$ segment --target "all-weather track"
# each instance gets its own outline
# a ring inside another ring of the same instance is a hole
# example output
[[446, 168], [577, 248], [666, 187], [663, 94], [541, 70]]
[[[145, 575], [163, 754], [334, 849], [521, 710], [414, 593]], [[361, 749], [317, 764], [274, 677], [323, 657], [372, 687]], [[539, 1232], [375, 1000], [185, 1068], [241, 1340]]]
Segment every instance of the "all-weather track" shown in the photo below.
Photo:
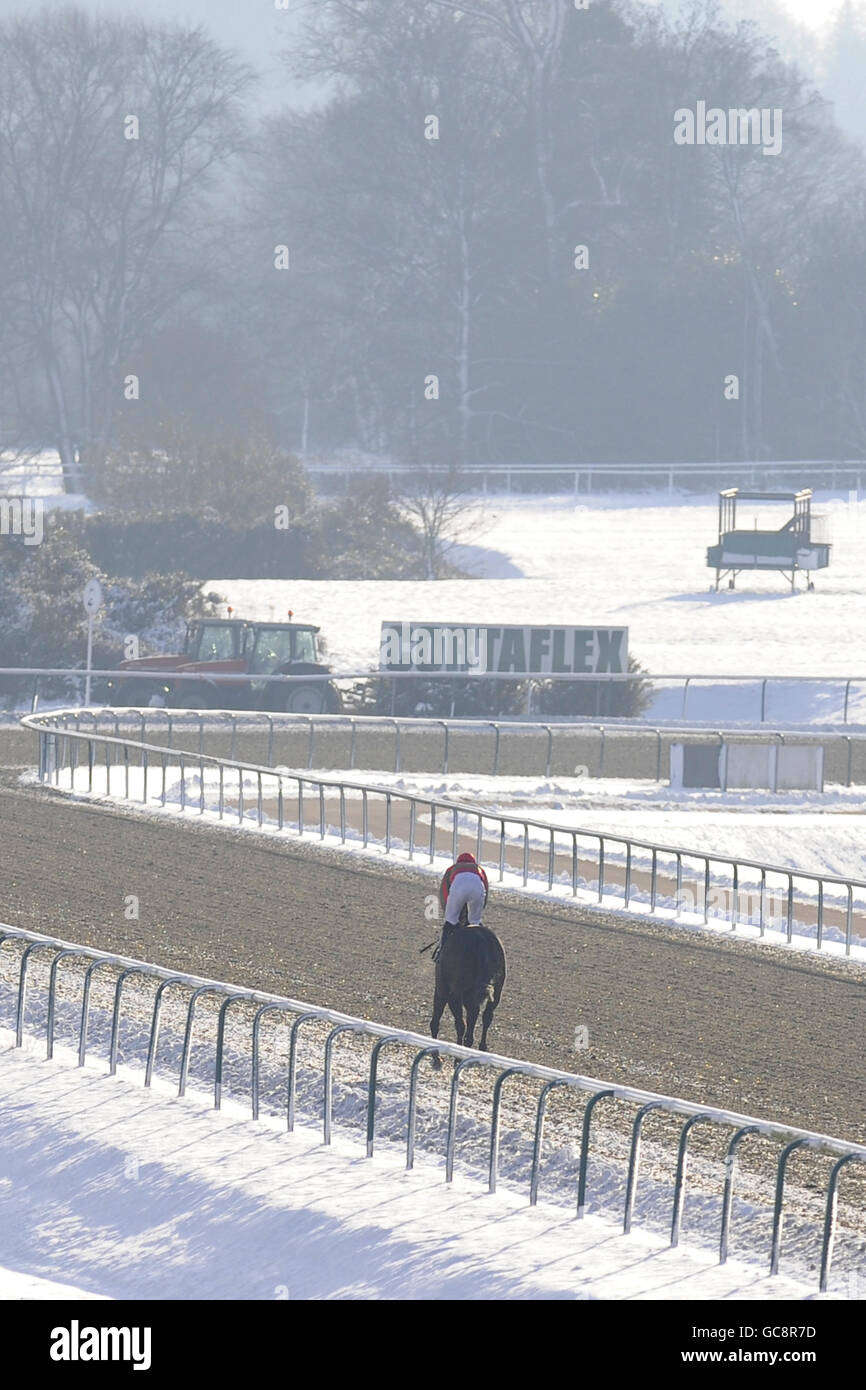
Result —
[[[295, 997], [401, 1028], [426, 1032], [432, 996], [432, 967], [419, 952], [436, 928], [424, 919], [425, 899], [435, 886], [429, 873], [354, 858], [340, 851], [179, 821], [160, 821], [102, 806], [72, 802], [65, 795], [17, 785], [17, 773], [8, 771], [0, 788], [0, 918], [13, 925], [145, 959], [159, 965]], [[589, 910], [494, 895], [486, 920], [502, 937], [509, 960], [509, 978], [490, 1038], [495, 1051], [770, 1118], [862, 1143], [866, 1135], [862, 1098], [866, 1084], [866, 1054], [860, 1042], [866, 1003], [866, 972], [854, 965], [651, 924], [605, 919]], [[138, 898], [138, 921], [125, 918], [131, 896]], [[574, 1047], [586, 1028], [589, 1051]]]

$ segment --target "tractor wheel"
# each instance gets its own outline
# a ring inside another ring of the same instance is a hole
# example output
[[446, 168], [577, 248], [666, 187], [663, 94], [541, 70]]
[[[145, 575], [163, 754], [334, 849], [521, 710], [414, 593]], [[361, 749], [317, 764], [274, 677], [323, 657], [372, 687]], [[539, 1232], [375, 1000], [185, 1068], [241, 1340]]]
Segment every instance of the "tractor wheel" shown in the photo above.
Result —
[[167, 702], [170, 708], [196, 710], [209, 708], [207, 693], [196, 686], [183, 688], [172, 692], [168, 698]]
[[319, 714], [327, 712], [327, 692], [317, 685], [304, 686], [300, 685], [289, 691], [285, 701], [285, 711], [289, 713], [306, 714]]
[[[151, 706], [151, 701], [157, 699], [157, 688], [152, 682], [138, 682], [112, 690], [111, 697], [111, 704], [118, 707], [147, 708]], [[159, 701], [164, 704], [164, 699]]]

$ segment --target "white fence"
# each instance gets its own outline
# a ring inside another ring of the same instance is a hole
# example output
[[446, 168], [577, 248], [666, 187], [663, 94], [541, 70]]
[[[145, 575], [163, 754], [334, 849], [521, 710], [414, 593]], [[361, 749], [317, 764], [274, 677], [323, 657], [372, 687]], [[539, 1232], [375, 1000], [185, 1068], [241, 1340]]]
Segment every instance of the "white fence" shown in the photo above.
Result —
[[[576, 495], [616, 491], [714, 492], [721, 486], [811, 486], [817, 489], [842, 489], [860, 492], [866, 480], [866, 460], [808, 460], [645, 463], [465, 464], [454, 471], [440, 470], [442, 477], [460, 478], [459, 485], [469, 491], [517, 493], [571, 493]], [[306, 458], [303, 463], [314, 482], [344, 488], [357, 477], [384, 477], [398, 490], [417, 478], [417, 468], [410, 465], [355, 456], [345, 460]], [[435, 478], [438, 470], [431, 469], [428, 476]]]
[[[621, 1229], [630, 1234], [636, 1210], [645, 1119], [654, 1112], [668, 1116], [679, 1128], [670, 1220], [670, 1246], [678, 1246], [683, 1230], [691, 1136], [697, 1125], [711, 1126], [725, 1143], [725, 1156], [715, 1167], [721, 1195], [718, 1240], [719, 1264], [727, 1261], [732, 1230], [734, 1188], [742, 1146], [770, 1145], [767, 1161], [776, 1178], [768, 1273], [779, 1273], [789, 1159], [797, 1149], [810, 1158], [812, 1184], [822, 1184], [824, 1215], [818, 1281], [821, 1291], [828, 1290], [836, 1237], [840, 1178], [848, 1165], [866, 1163], [866, 1147], [815, 1132], [493, 1054], [476, 1051], [299, 1001], [163, 969], [154, 965], [0, 924], [0, 954], [13, 954], [11, 982], [0, 979], [0, 1010], [9, 1010], [17, 1048], [23, 1045], [25, 1030], [44, 1036], [47, 1059], [54, 1055], [60, 1005], [64, 1005], [64, 1031], [73, 1025], [79, 1066], [85, 1065], [88, 1049], [101, 1051], [110, 1074], [117, 1073], [122, 1031], [129, 1028], [130, 998], [138, 988], [147, 1046], [142, 1084], [150, 1086], [160, 1059], [159, 1044], [165, 996], [172, 989], [185, 1003], [182, 1050], [173, 1049], [179, 1097], [186, 1093], [194, 1040], [204, 1054], [215, 1110], [231, 1095], [228, 1032], [236, 1017], [244, 1018], [244, 1081], [249, 1074], [249, 1090], [232, 1096], [249, 1104], [252, 1120], [260, 1119], [263, 1021], [282, 1030], [288, 1057], [280, 1105], [288, 1131], [294, 1130], [298, 1098], [298, 1044], [300, 1030], [323, 1024], [326, 1030], [320, 1059], [322, 1140], [329, 1146], [334, 1128], [335, 1039], [344, 1034], [370, 1043], [362, 1091], [367, 1159], [373, 1158], [383, 1091], [384, 1048], [403, 1049], [412, 1059], [403, 1107], [407, 1169], [414, 1167], [421, 1067], [426, 1075], [441, 1057], [451, 1061], [444, 1180], [452, 1182], [458, 1141], [458, 1109], [468, 1068], [481, 1068], [495, 1080], [486, 1130], [488, 1192], [497, 1190], [505, 1085], [510, 1081], [539, 1082], [534, 1100], [528, 1200], [534, 1207], [539, 1197], [547, 1108], [552, 1091], [565, 1088], [582, 1107], [576, 1189], [573, 1200], [578, 1219], [587, 1213], [598, 1106], [625, 1108], [632, 1132], [621, 1161], [627, 1171]], [[94, 992], [100, 984], [108, 1006], [98, 1040], [94, 1040]], [[216, 1035], [204, 1043], [202, 1014], [207, 1003], [217, 1010]], [[37, 990], [42, 995], [37, 1024], [28, 1005]], [[863, 1188], [855, 1188], [851, 1198], [862, 1207]]]
[[452, 862], [468, 848], [499, 882], [609, 909], [643, 913], [691, 925], [722, 925], [790, 946], [796, 933], [799, 944], [859, 955], [866, 944], [866, 881], [587, 829], [499, 811], [453, 799], [418, 795], [398, 788], [317, 775], [187, 751], [126, 734], [104, 733], [94, 724], [84, 728], [78, 710], [27, 716], [22, 723], [39, 735], [39, 778], [44, 784], [86, 794], [102, 794], [146, 809], [176, 805], [180, 813], [227, 819], [303, 838], [311, 833], [320, 841], [366, 849], [371, 845], [410, 863]]
[[[605, 708], [611, 687], [623, 683], [649, 687], [654, 705], [671, 705], [671, 714], [656, 715], [648, 724], [699, 723], [717, 728], [717, 718], [701, 719], [695, 716], [695, 706], [709, 695], [714, 701], [723, 689], [730, 707], [737, 696], [737, 708], [727, 714], [727, 722], [747, 726], [770, 723], [787, 726], [819, 723], [825, 727], [856, 722], [857, 706], [866, 690], [866, 677], [817, 675], [659, 674], [640, 672], [609, 674], [548, 674], [542, 677], [492, 671], [478, 678], [491, 684], [524, 688], [526, 717], [545, 722], [573, 722], [576, 716], [538, 716], [538, 686], [559, 683], [591, 683], [596, 707], [590, 719], [604, 718], [608, 724], [617, 722], [617, 716], [609, 716]], [[457, 690], [476, 677], [465, 674], [432, 674], [424, 671], [382, 672], [368, 669], [297, 675], [255, 675], [256, 684], [269, 687], [268, 700], [278, 700], [280, 688], [287, 693], [293, 687], [335, 683], [351, 697], [350, 685], [375, 682], [384, 694], [380, 703], [390, 704], [390, 715], [395, 715], [400, 684], [407, 681], [435, 682], [440, 687], [450, 684]], [[31, 712], [50, 686], [63, 680], [67, 691], [83, 698], [87, 673], [81, 668], [0, 668], [0, 678], [18, 679], [29, 694]], [[170, 672], [171, 684], [202, 691], [201, 706], [217, 707], [213, 693], [220, 690], [228, 701], [232, 692], [249, 684], [248, 675], [194, 673]], [[814, 693], [815, 699], [823, 699], [822, 716], [794, 720], [774, 717], [773, 701], [798, 686]], [[102, 669], [91, 672], [93, 685], [110, 680], [160, 683], [160, 672]]]

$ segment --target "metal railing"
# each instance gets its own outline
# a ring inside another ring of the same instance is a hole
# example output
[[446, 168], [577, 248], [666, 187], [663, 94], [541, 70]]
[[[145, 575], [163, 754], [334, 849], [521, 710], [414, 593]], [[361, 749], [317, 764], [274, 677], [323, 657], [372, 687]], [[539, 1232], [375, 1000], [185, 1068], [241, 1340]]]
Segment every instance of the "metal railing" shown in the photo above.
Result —
[[[859, 486], [866, 477], [866, 461], [857, 459], [789, 460], [730, 461], [505, 463], [500, 461], [463, 463], [455, 474], [468, 491], [477, 483], [485, 490], [537, 491], [542, 480], [547, 492], [568, 492], [622, 490], [623, 483], [639, 490], [684, 486], [689, 490], [714, 488], [721, 483], [754, 483], [765, 478], [776, 483], [802, 481], [811, 484]], [[363, 476], [384, 476], [392, 480], [418, 478], [415, 466], [352, 453], [347, 457], [306, 456], [301, 462], [312, 480], [333, 479], [344, 483]], [[41, 447], [21, 448], [16, 436], [8, 434], [7, 446], [13, 455], [0, 459], [0, 494], [14, 488], [17, 496], [35, 481], [56, 480], [58, 493], [63, 491], [60, 460], [40, 458]], [[453, 480], [455, 469], [432, 465], [424, 471], [435, 477], [437, 473]]]
[[[866, 460], [823, 460], [740, 461], [567, 463], [542, 464], [468, 463], [458, 467], [457, 479], [467, 493], [480, 485], [482, 491], [539, 492], [558, 493], [583, 493], [631, 490], [648, 491], [664, 488], [671, 493], [677, 487], [692, 491], [716, 488], [722, 482], [754, 485], [760, 480], [772, 480], [777, 487], [783, 482], [804, 481], [812, 486], [846, 486], [859, 491], [866, 477]], [[383, 476], [395, 482], [418, 475], [414, 466], [367, 458], [330, 461], [310, 457], [303, 466], [313, 480], [339, 480], [344, 486], [359, 476]], [[455, 470], [430, 468], [428, 473], [454, 479]]]
[[[169, 768], [179, 777], [179, 810], [206, 813], [205, 771], [216, 772], [216, 813], [221, 821], [234, 809], [239, 825], [252, 816], [260, 828], [269, 820], [278, 830], [304, 837], [312, 823], [320, 841], [337, 834], [341, 842], [379, 843], [386, 854], [405, 849], [408, 860], [435, 862], [443, 830], [450, 859], [468, 846], [501, 884], [508, 872], [520, 887], [565, 892], [605, 908], [615, 907], [664, 917], [668, 922], [693, 911], [705, 925], [722, 921], [732, 930], [753, 925], [763, 938], [768, 930], [780, 932], [791, 945], [796, 924], [815, 927], [814, 946], [821, 951], [832, 928], [844, 941], [845, 954], [852, 954], [855, 914], [860, 921], [866, 910], [866, 881], [583, 828], [557, 825], [541, 819], [504, 813], [460, 801], [224, 758], [96, 731], [69, 728], [75, 712], [26, 716], [21, 723], [39, 735], [38, 777], [45, 784], [121, 797], [138, 805], [167, 805]], [[338, 827], [328, 827], [328, 797], [338, 802]], [[245, 777], [255, 786], [255, 810], [246, 806]], [[190, 769], [198, 773], [197, 793], [189, 796]], [[395, 827], [395, 807], [403, 810], [403, 835]], [[131, 795], [131, 771], [141, 773], [136, 795]], [[685, 886], [696, 865], [695, 893]], [[371, 807], [377, 807], [379, 825], [371, 824]], [[426, 846], [419, 830], [427, 816]], [[662, 900], [663, 896], [673, 901], [673, 916]], [[100, 768], [105, 775], [102, 787], [96, 785]], [[234, 803], [230, 779], [237, 779]], [[494, 848], [488, 856], [484, 846], [492, 841]], [[267, 799], [274, 815], [264, 812]]]
[[220, 1109], [224, 1092], [227, 1022], [233, 1004], [255, 1005], [249, 1040], [251, 1117], [260, 1118], [261, 1030], [265, 1016], [278, 1017], [287, 1030], [288, 1062], [283, 1107], [289, 1132], [294, 1128], [296, 1116], [298, 1037], [303, 1024], [317, 1020], [331, 1025], [323, 1047], [322, 1140], [330, 1145], [333, 1131], [334, 1042], [346, 1031], [373, 1040], [367, 1066], [365, 1109], [366, 1157], [374, 1157], [380, 1060], [385, 1046], [399, 1044], [414, 1053], [405, 1100], [407, 1170], [414, 1166], [420, 1076], [422, 1064], [446, 1057], [454, 1060], [450, 1084], [445, 1151], [445, 1182], [453, 1181], [461, 1078], [469, 1067], [480, 1067], [495, 1075], [487, 1141], [487, 1188], [496, 1191], [504, 1084], [515, 1076], [543, 1082], [535, 1106], [529, 1186], [530, 1206], [538, 1202], [547, 1105], [552, 1090], [563, 1087], [586, 1097], [581, 1125], [575, 1213], [582, 1219], [588, 1210], [589, 1168], [596, 1110], [603, 1101], [620, 1102], [639, 1107], [632, 1121], [622, 1231], [632, 1231], [645, 1117], [653, 1111], [684, 1118], [679, 1133], [670, 1227], [670, 1247], [676, 1247], [682, 1235], [690, 1136], [699, 1122], [733, 1130], [725, 1152], [719, 1238], [719, 1263], [726, 1263], [730, 1245], [735, 1177], [742, 1143], [752, 1136], [784, 1143], [775, 1163], [775, 1190], [769, 1273], [779, 1273], [789, 1158], [799, 1148], [833, 1159], [825, 1196], [819, 1288], [827, 1290], [837, 1228], [838, 1188], [842, 1170], [852, 1162], [866, 1162], [866, 1148], [822, 1134], [501, 1056], [477, 1051], [298, 1001], [173, 971], [133, 959], [0, 924], [0, 953], [9, 943], [20, 943], [14, 1011], [16, 1047], [22, 1047], [30, 967], [38, 953], [50, 953], [45, 1030], [46, 1058], [54, 1057], [60, 967], [76, 961], [85, 964], [77, 1038], [78, 1066], [86, 1064], [94, 975], [105, 966], [114, 973], [107, 1061], [110, 1075], [117, 1072], [125, 984], [133, 978], [156, 985], [151, 1001], [143, 1085], [149, 1087], [155, 1074], [163, 1001], [171, 986], [188, 992], [177, 1083], [179, 1096], [186, 1092], [198, 1001], [205, 993], [216, 997], [220, 1004], [212, 1068], [214, 1109]]
[[[760, 724], [768, 723], [769, 697], [774, 686], [798, 685], [838, 689], [838, 723], [848, 725], [852, 692], [866, 685], [866, 677], [818, 675], [766, 676], [759, 674], [653, 674], [646, 672], [604, 673], [598, 674], [548, 673], [541, 676], [509, 672], [488, 672], [475, 674], [420, 671], [381, 671], [366, 669], [295, 675], [254, 675], [255, 683], [288, 690], [294, 685], [373, 683], [389, 688], [390, 714], [395, 716], [398, 686], [403, 682], [419, 681], [453, 685], [455, 691], [476, 679], [526, 688], [526, 714], [531, 716], [540, 685], [564, 683], [590, 683], [595, 693], [594, 718], [604, 717], [609, 724], [617, 717], [605, 715], [603, 707], [610, 687], [625, 684], [647, 685], [656, 697], [668, 687], [681, 688], [680, 720], [687, 721], [690, 700], [702, 683], [714, 687], [755, 687], [755, 721]], [[202, 688], [207, 694], [224, 686], [227, 692], [250, 683], [250, 675], [219, 672], [214, 674], [151, 670], [98, 669], [91, 672], [92, 683], [120, 679], [130, 687], [133, 683], [158, 685], [160, 681]], [[37, 707], [42, 682], [64, 679], [84, 690], [87, 673], [83, 668], [0, 667], [0, 677], [32, 681], [31, 711]]]
[[[650, 741], [653, 746], [644, 773], [630, 769], [630, 777], [661, 781], [666, 774], [664, 755], [672, 742], [716, 742], [720, 748], [731, 742], [776, 740], [781, 747], [804, 742], [840, 749], [840, 773], [846, 787], [854, 785], [854, 749], [866, 747], [866, 732], [844, 732], [827, 728], [782, 730], [753, 728], [715, 729], [709, 726], [663, 725], [622, 720], [603, 723], [591, 721], [560, 722], [359, 715], [320, 715], [243, 712], [229, 709], [183, 710], [130, 706], [52, 711], [52, 718], [81, 727], [86, 720], [94, 733], [107, 728], [119, 739], [122, 722], [136, 721], [140, 742], [144, 742], [151, 728], [173, 747], [175, 735], [193, 734], [202, 753], [205, 736], [227, 728], [230, 734], [229, 758], [235, 760], [239, 735], [263, 734], [264, 764], [272, 768], [277, 736], [302, 733], [306, 742], [306, 768], [314, 769], [323, 736], [348, 733], [347, 757], [340, 770], [368, 769], [358, 756], [366, 735], [387, 734], [389, 771], [397, 773], [408, 771], [403, 759], [413, 739], [436, 735], [441, 751], [437, 767], [426, 763], [422, 771], [431, 775], [450, 774], [455, 741], [470, 739], [486, 743], [486, 759], [476, 757], [477, 766], [462, 766], [460, 771], [498, 777], [509, 753], [526, 751], [527, 744], [538, 743], [538, 757], [527, 775], [551, 777], [561, 745], [583, 740], [591, 740], [598, 750], [593, 769], [570, 760], [556, 775], [604, 777], [609, 769], [611, 753], [616, 754], [618, 744]], [[424, 748], [425, 760], [432, 756], [428, 741]]]

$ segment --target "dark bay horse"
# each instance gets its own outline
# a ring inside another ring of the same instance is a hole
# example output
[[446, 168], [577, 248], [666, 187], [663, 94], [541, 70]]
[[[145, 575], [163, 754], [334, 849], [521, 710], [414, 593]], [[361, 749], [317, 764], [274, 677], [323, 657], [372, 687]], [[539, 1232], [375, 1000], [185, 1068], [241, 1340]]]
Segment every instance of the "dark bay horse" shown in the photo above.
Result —
[[458, 1043], [471, 1048], [474, 1044], [474, 1032], [479, 1013], [483, 1004], [482, 1033], [478, 1049], [486, 1052], [488, 1031], [501, 995], [506, 976], [506, 960], [502, 945], [495, 933], [486, 927], [460, 925], [451, 929], [443, 945], [436, 965], [435, 992], [430, 1032], [432, 1038], [437, 1038], [442, 1014], [447, 1004], [454, 1017]]

